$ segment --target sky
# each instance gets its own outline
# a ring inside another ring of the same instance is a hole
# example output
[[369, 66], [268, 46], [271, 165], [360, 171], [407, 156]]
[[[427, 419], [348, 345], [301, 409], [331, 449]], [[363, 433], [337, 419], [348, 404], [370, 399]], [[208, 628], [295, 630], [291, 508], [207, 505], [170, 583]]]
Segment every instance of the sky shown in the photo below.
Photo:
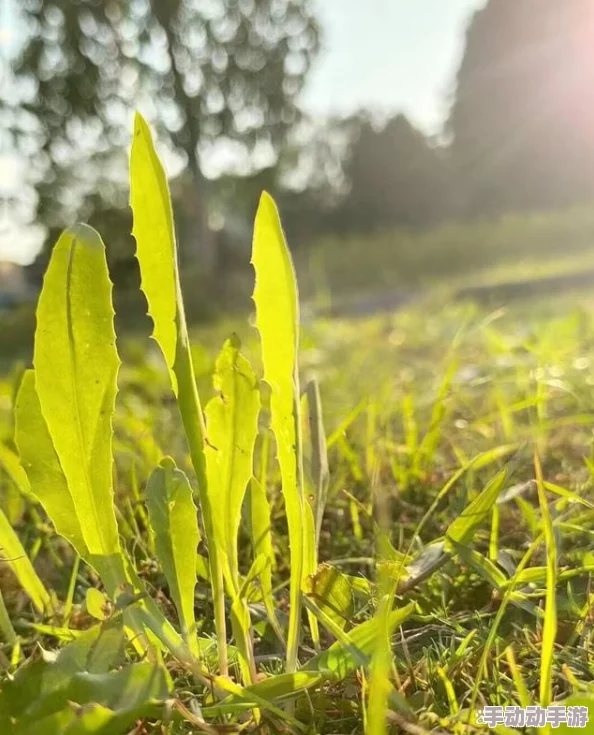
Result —
[[[306, 110], [314, 114], [347, 114], [364, 107], [381, 116], [403, 112], [416, 124], [429, 134], [438, 133], [447, 115], [449, 101], [454, 90], [455, 74], [462, 54], [466, 27], [473, 12], [485, 4], [485, 0], [312, 0], [322, 28], [324, 44], [309, 77], [302, 101]], [[19, 179], [24, 176], [26, 163], [7, 152], [0, 152], [0, 259], [26, 263], [33, 259], [41, 244], [42, 234], [38, 228], [21, 226], [22, 216], [11, 216], [11, 211], [19, 214], [26, 205], [14, 200], [14, 192], [19, 192]], [[0, 61], [18, 46], [19, 27], [14, 9], [19, 0], [0, 0]]]
[[430, 133], [438, 132], [447, 114], [457, 68], [463, 51], [465, 31], [472, 13], [485, 5], [485, 0], [314, 0], [314, 9], [321, 23], [324, 36], [323, 49], [311, 74], [304, 96], [304, 105], [313, 112], [331, 112], [348, 113], [364, 106], [381, 114], [402, 111], [408, 114], [415, 123]]

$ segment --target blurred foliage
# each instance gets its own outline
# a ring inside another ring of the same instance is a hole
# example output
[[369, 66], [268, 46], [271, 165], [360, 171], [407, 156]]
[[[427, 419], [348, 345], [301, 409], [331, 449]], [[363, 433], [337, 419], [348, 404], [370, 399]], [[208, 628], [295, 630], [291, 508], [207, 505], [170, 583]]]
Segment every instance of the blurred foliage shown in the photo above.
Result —
[[433, 144], [402, 114], [389, 119], [383, 128], [377, 129], [368, 117], [362, 116], [345, 165], [345, 176], [350, 189], [337, 211], [337, 228], [354, 231], [370, 231], [399, 225], [416, 227], [432, 225], [449, 214], [454, 204], [449, 187], [450, 179], [447, 151], [441, 146]]
[[[492, 268], [545, 269], [574, 269], [572, 258], [586, 256], [594, 235], [587, 207], [594, 198], [594, 106], [589, 102], [592, 86], [590, 0], [561, 4], [552, 0], [490, 0], [471, 20], [447, 124], [441, 136], [429, 137], [401, 113], [380, 121], [366, 109], [345, 117], [310, 118], [298, 109], [298, 99], [319, 45], [319, 30], [309, 3], [296, 0], [134, 0], [130, 3], [56, 0], [24, 0], [21, 7], [30, 33], [15, 70], [21, 98], [9, 117], [16, 144], [28, 161], [39, 197], [38, 218], [49, 230], [46, 251], [30, 269], [30, 277], [39, 286], [49, 250], [64, 225], [80, 218], [104, 234], [117, 293], [135, 324], [146, 308], [138, 296], [138, 279], [124, 171], [132, 104], [141, 107], [159, 128], [159, 146], [173, 175], [171, 184], [184, 277], [189, 283], [190, 317], [250, 307], [247, 283], [252, 275], [248, 259], [254, 215], [262, 189], [270, 192], [278, 202], [288, 240], [300, 265], [302, 292], [307, 297], [325, 290], [346, 295], [350, 289], [419, 289], [427, 282], [459, 281]], [[202, 162], [225, 147], [237, 164], [214, 178], [204, 177]]]
[[[315, 252], [296, 252], [296, 267], [300, 275], [301, 293], [304, 298], [319, 299], [322, 292], [343, 302], [350, 299], [356, 306], [357, 298], [374, 294], [387, 295], [387, 306], [397, 306], [400, 299], [421, 294], [423, 290], [444, 287], [451, 293], [457, 289], [478, 286], [492, 287], [507, 281], [526, 281], [548, 276], [594, 271], [594, 213], [591, 207], [556, 212], [512, 213], [497, 218], [481, 219], [470, 222], [445, 222], [436, 227], [421, 231], [408, 227], [392, 228], [364, 238], [355, 234], [348, 237], [331, 235], [320, 241]], [[382, 307], [379, 298], [376, 305]]]

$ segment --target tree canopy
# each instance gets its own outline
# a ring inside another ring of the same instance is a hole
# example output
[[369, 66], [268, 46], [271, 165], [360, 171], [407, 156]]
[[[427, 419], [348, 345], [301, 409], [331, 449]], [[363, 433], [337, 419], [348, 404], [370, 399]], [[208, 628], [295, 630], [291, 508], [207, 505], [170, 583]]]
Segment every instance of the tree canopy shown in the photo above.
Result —
[[190, 170], [195, 191], [195, 214], [198, 221], [197, 240], [205, 235], [203, 158], [217, 146], [272, 157], [299, 116], [297, 98], [319, 45], [319, 31], [307, 0], [92, 0], [23, 0], [22, 9], [29, 34], [14, 71], [22, 96], [11, 125], [15, 141], [35, 163], [34, 180], [38, 196], [38, 219], [50, 228], [61, 227], [75, 216], [87, 217], [97, 210], [97, 194], [101, 207], [122, 205], [125, 196], [123, 151], [128, 143], [132, 112], [136, 106], [160, 126], [160, 134], [173, 157]]

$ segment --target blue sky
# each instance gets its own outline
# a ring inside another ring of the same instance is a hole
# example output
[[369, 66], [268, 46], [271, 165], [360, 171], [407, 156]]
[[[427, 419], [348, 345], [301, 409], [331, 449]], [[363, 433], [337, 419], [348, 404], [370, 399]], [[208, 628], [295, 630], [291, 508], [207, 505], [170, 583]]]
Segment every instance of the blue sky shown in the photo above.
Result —
[[[484, 5], [487, 0], [312, 0], [324, 33], [322, 50], [311, 73], [303, 99], [304, 107], [314, 114], [346, 114], [365, 107], [380, 115], [402, 111], [429, 134], [438, 133], [446, 116], [456, 71], [462, 53], [465, 29], [474, 10]], [[31, 261], [40, 246], [41, 236], [36, 227], [26, 227], [9, 213], [3, 191], [9, 184], [12, 193], [21, 191], [26, 163], [5, 151], [0, 151], [0, 167], [4, 174], [0, 183], [0, 260]], [[0, 61], [18, 46], [20, 30], [15, 10], [20, 0], [0, 0]]]

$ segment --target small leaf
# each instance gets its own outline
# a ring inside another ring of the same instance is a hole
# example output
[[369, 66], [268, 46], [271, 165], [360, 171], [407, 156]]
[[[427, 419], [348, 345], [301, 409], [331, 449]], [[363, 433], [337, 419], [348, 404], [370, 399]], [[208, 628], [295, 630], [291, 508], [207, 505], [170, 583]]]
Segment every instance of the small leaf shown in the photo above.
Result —
[[156, 550], [181, 622], [183, 636], [193, 652], [197, 654], [196, 628], [194, 612], [194, 593], [197, 580], [196, 575], [196, 554], [200, 538], [198, 529], [197, 510], [192, 498], [192, 490], [185, 474], [177, 468], [172, 458], [164, 458], [149, 479], [146, 490], [146, 500], [152, 529], [155, 535]]
[[24, 375], [15, 401], [15, 441], [18, 448], [23, 466], [26, 471], [30, 485], [31, 491], [41, 504], [60, 535], [73, 545], [77, 552], [84, 558], [88, 557], [88, 551], [67, 482], [56, 453], [44, 419], [35, 386], [35, 375], [33, 370], [27, 370]]
[[496, 589], [502, 588], [509, 580], [503, 573], [491, 560], [474, 550], [450, 540], [453, 548], [463, 562], [472, 568]]
[[223, 700], [220, 704], [204, 708], [202, 713], [206, 717], [212, 717], [236, 713], [256, 707], [258, 702], [249, 700], [249, 694], [256, 695], [271, 702], [286, 697], [298, 694], [319, 684], [325, 678], [318, 672], [301, 670], [293, 673], [288, 673], [272, 676], [245, 688], [243, 697], [231, 696]]
[[106, 595], [96, 588], [89, 588], [86, 593], [85, 606], [88, 614], [98, 620], [103, 621], [109, 617], [110, 611], [110, 604]]
[[239, 351], [240, 341], [234, 336], [225, 342], [216, 362], [214, 384], [217, 394], [206, 406], [207, 441], [205, 451], [209, 484], [208, 490], [212, 507], [217, 507], [217, 512], [213, 515], [215, 537], [223, 562], [229, 585], [238, 592], [238, 535], [241, 519], [241, 511], [248, 483], [252, 477], [254, 448], [258, 430], [258, 419], [260, 408], [260, 399], [258, 382], [249, 362]]
[[343, 630], [354, 614], [353, 590], [347, 577], [336, 568], [328, 564], [321, 564], [315, 573], [306, 578], [304, 585], [304, 592], [313, 598], [317, 605]]

